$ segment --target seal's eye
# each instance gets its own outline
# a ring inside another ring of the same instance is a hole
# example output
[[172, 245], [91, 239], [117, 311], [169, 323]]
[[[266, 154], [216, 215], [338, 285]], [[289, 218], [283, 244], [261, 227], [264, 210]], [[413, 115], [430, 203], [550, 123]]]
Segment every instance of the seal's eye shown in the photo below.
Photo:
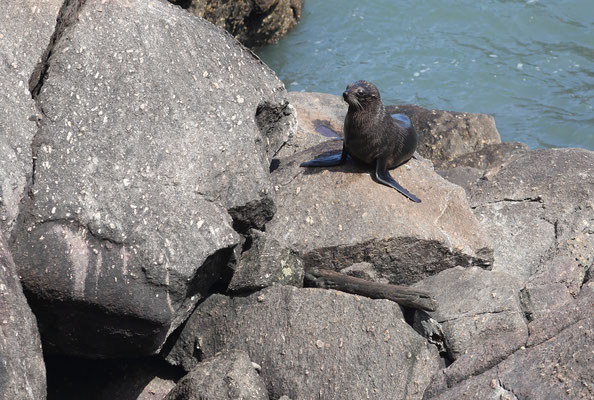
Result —
[[355, 92], [355, 93], [357, 96], [361, 96], [363, 94], [364, 90], [361, 88], [357, 88]]

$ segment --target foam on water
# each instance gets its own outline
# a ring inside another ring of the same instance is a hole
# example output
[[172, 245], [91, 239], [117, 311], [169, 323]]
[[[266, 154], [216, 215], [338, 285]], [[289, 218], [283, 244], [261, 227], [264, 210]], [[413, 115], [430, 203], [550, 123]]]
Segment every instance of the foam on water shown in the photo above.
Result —
[[523, 141], [532, 147], [582, 147], [594, 150], [594, 0], [550, 1], [487, 0], [479, 2], [472, 0], [429, 0], [421, 2], [396, 2], [392, 0], [361, 1], [355, 0], [306, 0], [301, 23], [277, 44], [258, 49], [258, 53], [277, 73], [289, 90], [302, 90], [341, 94], [347, 84], [360, 79], [372, 81], [377, 85], [386, 104], [414, 103], [429, 108], [494, 114], [503, 141]]

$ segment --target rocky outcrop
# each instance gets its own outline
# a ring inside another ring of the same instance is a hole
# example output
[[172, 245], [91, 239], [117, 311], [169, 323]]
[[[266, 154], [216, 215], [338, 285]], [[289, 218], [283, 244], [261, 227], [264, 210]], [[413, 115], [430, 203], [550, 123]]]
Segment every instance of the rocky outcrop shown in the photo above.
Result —
[[485, 346], [507, 332], [526, 332], [526, 324], [520, 304], [519, 295], [521, 287], [520, 283], [512, 277], [504, 273], [492, 271], [486, 271], [479, 268], [465, 268], [457, 267], [443, 271], [416, 284], [415, 287], [428, 291], [434, 295], [439, 307], [437, 311], [428, 314], [441, 324], [445, 337], [445, 344], [449, 357], [454, 361], [474, 347]]
[[182, 365], [187, 371], [195, 367], [201, 359], [211, 357], [220, 351], [235, 349], [247, 351], [251, 360], [261, 366], [261, 374], [271, 399], [286, 395], [292, 399], [308, 399], [314, 393], [321, 398], [365, 398], [370, 395], [378, 398], [419, 399], [431, 375], [439, 368], [440, 360], [436, 349], [404, 322], [402, 312], [396, 304], [385, 300], [373, 300], [330, 290], [314, 289], [300, 289], [289, 286], [273, 286], [247, 297], [212, 296], [199, 306], [189, 319], [167, 358], [170, 362]]
[[248, 0], [232, 1], [210, 0], [168, 0], [173, 3], [181, 6], [194, 14], [204, 18], [219, 27], [226, 30], [238, 40], [246, 46], [253, 47], [276, 42], [298, 23], [303, 5], [303, 0]]
[[505, 272], [519, 279], [525, 283], [529, 281], [534, 284], [563, 283], [573, 295], [581, 284], [588, 268], [593, 263], [594, 241], [592, 230], [594, 223], [594, 152], [576, 149], [533, 150], [513, 160], [490, 179], [477, 186], [471, 191], [470, 203], [481, 223], [494, 241], [495, 251], [494, 270]]
[[491, 260], [491, 246], [481, 233], [480, 228], [468, 206], [464, 190], [444, 180], [433, 171], [430, 163], [420, 158], [413, 159], [392, 172], [400, 184], [423, 200], [421, 204], [414, 204], [394, 190], [373, 181], [369, 175], [369, 168], [350, 161], [344, 166], [329, 168], [303, 168], [298, 165], [327, 151], [342, 149], [342, 141], [331, 141], [281, 160], [279, 166], [272, 174], [279, 207], [274, 217], [267, 225], [267, 232], [287, 246], [296, 248], [305, 259], [306, 266], [339, 270], [360, 262], [368, 262], [374, 265], [378, 278], [397, 284], [409, 284], [453, 266], [488, 266]]
[[57, 0], [45, 1], [25, 0], [27, 1], [4, 1], [0, 15], [0, 52], [2, 59], [0, 66], [0, 230], [6, 237], [11, 232], [19, 212], [20, 203], [27, 190], [27, 185], [32, 173], [31, 142], [37, 128], [38, 111], [29, 91], [29, 80], [37, 64], [44, 52], [54, 29], [56, 17], [62, 2]]
[[491, 343], [466, 354], [436, 376], [423, 398], [427, 400], [494, 398], [526, 399], [530, 400], [545, 399], [582, 399], [591, 398], [594, 394], [594, 375], [590, 366], [593, 362], [594, 338], [594, 318], [591, 312], [594, 307], [594, 284], [585, 285], [575, 302], [559, 309], [547, 318], [534, 321], [528, 326], [529, 335], [516, 332], [497, 339], [495, 346]]
[[25, 400], [37, 400], [46, 398], [46, 372], [36, 320], [25, 298], [12, 257], [3, 239], [0, 236], [0, 398], [4, 399]]
[[275, 213], [274, 193], [268, 177], [269, 160], [288, 136], [285, 89], [271, 70], [245, 48], [207, 22], [162, 1], [86, 2], [68, 6], [60, 17], [57, 31], [37, 85], [36, 100], [44, 115], [34, 141], [35, 166], [30, 200], [25, 206], [12, 246], [47, 344], [47, 351], [96, 357], [150, 354], [158, 351], [169, 333], [185, 320], [198, 300], [206, 295], [213, 283], [229, 277], [230, 271], [225, 266], [239, 240], [238, 231], [261, 226]]
[[231, 350], [204, 361], [199, 364], [180, 380], [174, 389], [163, 400], [188, 400], [192, 399], [211, 400], [268, 400], [269, 396], [264, 383], [256, 371], [254, 364], [250, 361], [249, 356], [245, 351]]
[[304, 262], [296, 251], [282, 246], [279, 242], [268, 234], [255, 230], [250, 230], [249, 248], [241, 254], [227, 290], [231, 292], [252, 292], [273, 285], [292, 285], [298, 287], [303, 287], [304, 269]]

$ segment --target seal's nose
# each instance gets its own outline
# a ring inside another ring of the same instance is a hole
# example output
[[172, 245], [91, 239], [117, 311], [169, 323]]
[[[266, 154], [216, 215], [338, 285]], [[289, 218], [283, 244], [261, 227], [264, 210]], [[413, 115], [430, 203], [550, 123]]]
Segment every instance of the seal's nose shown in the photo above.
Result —
[[342, 95], [344, 100], [347, 101], [348, 97], [349, 93], [350, 95], [350, 89], [349, 91], [348, 89], [344, 91]]

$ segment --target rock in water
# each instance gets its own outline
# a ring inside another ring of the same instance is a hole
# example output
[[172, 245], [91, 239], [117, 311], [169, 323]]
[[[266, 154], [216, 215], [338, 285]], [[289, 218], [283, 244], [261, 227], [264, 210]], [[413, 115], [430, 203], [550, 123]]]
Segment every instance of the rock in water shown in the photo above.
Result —
[[58, 23], [59, 28], [38, 84], [37, 102], [45, 115], [34, 141], [35, 167], [30, 201], [25, 205], [23, 219], [15, 230], [14, 254], [37, 313], [48, 351], [90, 357], [106, 357], [157, 353], [169, 333], [185, 320], [196, 303], [223, 274], [233, 247], [240, 241], [235, 230], [261, 226], [273, 215], [275, 206], [268, 172], [270, 159], [286, 138], [292, 117], [283, 85], [259, 59], [225, 33], [209, 23], [161, 0], [138, 0], [106, 2], [89, 0], [61, 14]]

